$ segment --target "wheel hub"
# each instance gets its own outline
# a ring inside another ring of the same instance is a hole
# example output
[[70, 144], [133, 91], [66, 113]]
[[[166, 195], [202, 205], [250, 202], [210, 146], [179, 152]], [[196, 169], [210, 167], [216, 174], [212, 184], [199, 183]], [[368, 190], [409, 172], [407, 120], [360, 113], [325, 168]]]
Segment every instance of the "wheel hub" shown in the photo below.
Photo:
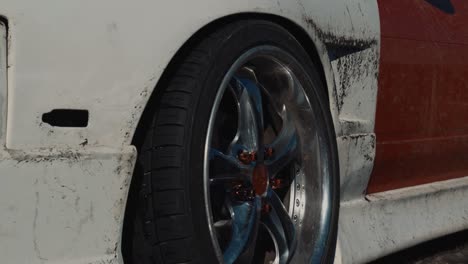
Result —
[[266, 196], [266, 192], [268, 188], [269, 182], [268, 170], [264, 164], [257, 164], [254, 169], [252, 177], [252, 183], [253, 189], [256, 195], [262, 197]]

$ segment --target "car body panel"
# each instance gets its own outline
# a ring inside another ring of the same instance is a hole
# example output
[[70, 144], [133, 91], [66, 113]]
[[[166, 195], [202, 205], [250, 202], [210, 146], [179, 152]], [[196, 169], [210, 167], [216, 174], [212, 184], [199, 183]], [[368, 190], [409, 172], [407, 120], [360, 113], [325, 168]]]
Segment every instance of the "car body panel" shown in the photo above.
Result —
[[376, 120], [377, 150], [375, 166], [367, 192], [372, 193], [456, 178], [468, 175], [468, 99], [467, 91], [468, 75], [468, 31], [464, 25], [468, 24], [468, 4], [464, 1], [435, 1], [443, 6], [432, 5], [430, 1], [409, 0], [402, 3], [382, 0], [379, 3], [382, 25], [381, 29], [382, 39], [377, 112]]
[[0, 152], [0, 172], [2, 184], [0, 184], [0, 210], [2, 217], [0, 223], [0, 254], [4, 263], [113, 263], [120, 259], [120, 247], [121, 231], [128, 189], [133, 171], [133, 166], [137, 151], [131, 146], [118, 151], [106, 148], [81, 151], [71, 149], [31, 152], [4, 150]]
[[[9, 104], [7, 146], [12, 149], [37, 148], [67, 145], [73, 147], [87, 139], [89, 146], [112, 146], [129, 144], [139, 118], [151, 92], [165, 68], [178, 50], [195, 32], [212, 21], [230, 15], [255, 11], [285, 17], [307, 30], [318, 49], [324, 66], [327, 80], [331, 85], [342, 77], [333, 75], [326, 48], [327, 43], [340, 43], [341, 39], [373, 41], [376, 47], [379, 31], [378, 25], [367, 21], [378, 21], [375, 3], [361, 0], [352, 5], [339, 0], [329, 1], [286, 1], [272, 4], [268, 1], [237, 1], [233, 3], [206, 0], [190, 6], [190, 12], [181, 12], [187, 4], [177, 1], [142, 1], [138, 4], [119, 1], [113, 3], [88, 1], [72, 3], [59, 2], [41, 3], [9, 0], [3, 2], [0, 11], [9, 21], [10, 42], [9, 55]], [[84, 130], [52, 128], [40, 121], [41, 115], [55, 108], [69, 108], [88, 109], [90, 113], [90, 125]], [[345, 105], [341, 114], [362, 121], [366, 126], [365, 132], [372, 133], [375, 108], [373, 97], [368, 99], [359, 112], [348, 110]], [[337, 90], [331, 108], [349, 99], [348, 105], [356, 105], [349, 92]], [[338, 125], [338, 112], [334, 110], [335, 121]], [[351, 16], [346, 12], [363, 13]], [[50, 93], [59, 97], [51, 100]], [[20, 134], [16, 131], [29, 131]]]
[[[222, 1], [206, 0], [190, 3], [179, 1], [89, 1], [69, 2], [48, 0], [42, 2], [6, 0], [0, 4], [0, 13], [8, 22], [8, 64], [1, 69], [8, 77], [6, 133], [0, 152], [0, 195], [1, 200], [0, 213], [7, 216], [0, 219], [0, 254], [4, 263], [122, 263], [120, 236], [126, 199], [134, 163], [136, 151], [131, 145], [133, 135], [141, 115], [161, 75], [180, 47], [203, 27], [227, 16], [258, 17], [263, 13], [287, 19], [303, 29], [314, 43], [314, 47], [304, 48], [317, 50], [329, 93], [331, 110], [338, 138], [346, 142], [344, 147], [340, 147], [340, 165], [343, 169], [345, 199], [362, 198], [370, 173], [375, 142], [373, 132], [376, 95], [379, 46], [379, 19], [376, 2], [367, 0], [353, 1], [334, 0], [324, 1], [269, 1], [261, 0]], [[53, 127], [41, 121], [41, 116], [53, 109], [85, 109], [89, 111], [89, 124], [86, 128]], [[357, 157], [364, 162], [361, 166], [355, 161]], [[356, 143], [350, 143], [352, 138], [360, 138]], [[369, 168], [356, 173], [362, 167]]]

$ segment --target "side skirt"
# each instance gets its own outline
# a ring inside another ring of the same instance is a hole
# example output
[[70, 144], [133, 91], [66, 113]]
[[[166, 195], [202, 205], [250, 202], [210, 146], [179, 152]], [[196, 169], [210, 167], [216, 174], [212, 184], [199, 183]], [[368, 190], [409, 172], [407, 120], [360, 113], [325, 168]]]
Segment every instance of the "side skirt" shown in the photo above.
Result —
[[339, 226], [338, 245], [335, 263], [363, 263], [374, 260], [380, 257], [444, 235], [468, 229], [468, 204], [466, 200], [468, 196], [468, 177], [456, 179], [367, 195], [364, 199], [353, 200], [341, 203]]

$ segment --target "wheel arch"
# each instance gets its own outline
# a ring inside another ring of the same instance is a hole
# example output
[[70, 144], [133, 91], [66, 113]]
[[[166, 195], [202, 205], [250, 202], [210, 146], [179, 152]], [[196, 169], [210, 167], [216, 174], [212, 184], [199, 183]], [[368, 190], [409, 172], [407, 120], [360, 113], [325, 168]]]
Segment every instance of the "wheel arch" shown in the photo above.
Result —
[[319, 71], [320, 79], [324, 86], [326, 95], [330, 98], [330, 90], [327, 83], [323, 64], [318, 51], [316, 44], [311, 37], [303, 27], [288, 18], [273, 14], [248, 12], [250, 13], [241, 13], [229, 15], [219, 18], [207, 24], [194, 33], [175, 53], [163, 72], [150, 96], [145, 108], [140, 119], [132, 140], [132, 145], [138, 146], [142, 144], [141, 133], [137, 133], [143, 129], [141, 126], [151, 117], [155, 107], [158, 105], [158, 94], [167, 82], [176, 68], [194, 45], [215, 30], [227, 24], [244, 20], [264, 20], [272, 22], [283, 27], [296, 38], [307, 53], [312, 61]]

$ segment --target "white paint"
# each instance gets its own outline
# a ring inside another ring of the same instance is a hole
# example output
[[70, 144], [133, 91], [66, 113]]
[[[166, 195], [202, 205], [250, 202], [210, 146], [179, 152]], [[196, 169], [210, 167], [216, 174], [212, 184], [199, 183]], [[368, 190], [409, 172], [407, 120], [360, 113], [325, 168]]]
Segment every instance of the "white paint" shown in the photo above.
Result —
[[375, 134], [353, 134], [353, 135], [338, 137], [337, 140], [338, 151], [340, 159], [340, 197], [342, 202], [363, 197], [372, 171], [375, 157]]
[[341, 251], [337, 258], [336, 263], [364, 263], [375, 259], [381, 256], [415, 245], [424, 241], [436, 238], [451, 233], [468, 229], [468, 204], [465, 199], [468, 195], [468, 177], [451, 180], [391, 191], [367, 196], [368, 201], [361, 199], [342, 203], [340, 217], [340, 239], [339, 246]]
[[[366, 39], [379, 38], [377, 8], [374, 1], [345, 2], [340, 0], [318, 1], [280, 1], [250, 0], [228, 1], [205, 0], [189, 4], [178, 1], [140, 1], [136, 3], [129, 1], [94, 1], [88, 0], [76, 2], [50, 0], [38, 2], [11, 0], [5, 0], [0, 7], [0, 13], [8, 18], [11, 41], [9, 52], [9, 101], [7, 144], [8, 148], [17, 149], [63, 146], [75, 147], [87, 138], [89, 146], [117, 146], [128, 145], [144, 106], [159, 77], [177, 50], [194, 32], [215, 19], [226, 15], [244, 12], [257, 12], [274, 14], [286, 17], [304, 28], [314, 40], [321, 57], [330, 90], [334, 89], [334, 82], [340, 82], [340, 76], [335, 76], [322, 39], [319, 39], [317, 29], [332, 33], [337, 36], [355, 36]], [[81, 108], [90, 110], [90, 123], [87, 129], [54, 128], [40, 122], [41, 115], [54, 108]], [[337, 132], [341, 133], [335, 103], [332, 99], [332, 106]], [[367, 65], [375, 58], [368, 55], [363, 62]], [[307, 24], [306, 19], [314, 21], [316, 29]], [[367, 78], [356, 76], [358, 81]], [[371, 121], [374, 117], [365, 115]], [[372, 100], [367, 100], [372, 108]]]
[[119, 243], [127, 193], [133, 169], [133, 163], [136, 152], [132, 146], [122, 150], [98, 149], [91, 151], [62, 149], [51, 151], [47, 149], [36, 152], [25, 153], [14, 151], [0, 151], [0, 173], [1, 177], [0, 192], [0, 250], [1, 262], [7, 264], [12, 263], [107, 263], [102, 260], [118, 261], [116, 249]]
[[379, 62], [379, 55], [378, 46], [373, 46], [372, 48], [346, 56], [332, 62], [332, 66], [336, 73], [336, 84], [338, 96], [341, 100], [339, 104], [340, 109], [339, 114], [339, 118], [342, 122], [344, 135], [359, 133], [369, 133], [374, 131], [374, 121], [376, 110], [377, 88], [377, 78], [376, 73]]

